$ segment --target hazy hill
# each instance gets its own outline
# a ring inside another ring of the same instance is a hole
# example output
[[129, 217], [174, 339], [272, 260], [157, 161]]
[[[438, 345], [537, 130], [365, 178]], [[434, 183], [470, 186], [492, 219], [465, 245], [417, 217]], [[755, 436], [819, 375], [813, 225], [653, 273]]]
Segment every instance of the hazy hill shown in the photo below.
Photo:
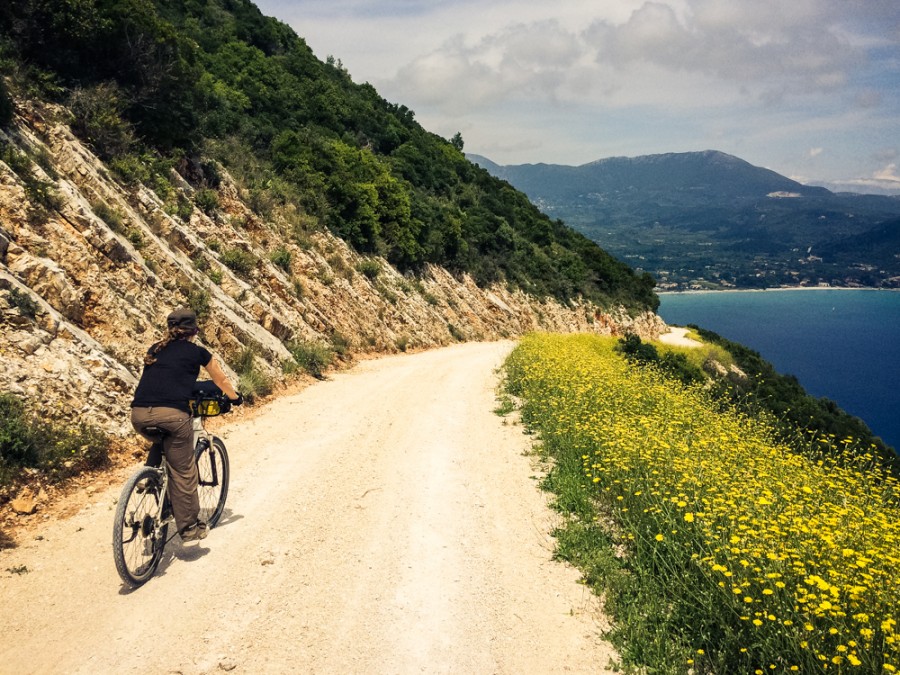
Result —
[[606, 158], [577, 167], [548, 164], [529, 164], [513, 166], [501, 166], [476, 155], [469, 155], [470, 159], [520, 188], [528, 194], [553, 204], [576, 200], [581, 197], [618, 195], [622, 196], [639, 192], [644, 197], [651, 195], [666, 198], [673, 203], [692, 205], [706, 204], [710, 200], [738, 202], [779, 191], [794, 192], [809, 196], [821, 196], [830, 194], [827, 189], [805, 186], [769, 170], [756, 167], [741, 159], [716, 151], [694, 153], [672, 153], [631, 158], [621, 157]]
[[871, 243], [877, 240], [887, 245], [896, 240], [900, 198], [832, 192], [824, 188], [805, 185], [716, 150], [628, 158], [614, 157], [576, 167], [546, 164], [503, 166], [471, 154], [472, 160], [524, 192], [546, 213], [565, 221], [623, 259], [655, 275], [663, 287], [734, 285], [748, 287], [825, 282], [839, 285], [900, 286], [900, 260]]

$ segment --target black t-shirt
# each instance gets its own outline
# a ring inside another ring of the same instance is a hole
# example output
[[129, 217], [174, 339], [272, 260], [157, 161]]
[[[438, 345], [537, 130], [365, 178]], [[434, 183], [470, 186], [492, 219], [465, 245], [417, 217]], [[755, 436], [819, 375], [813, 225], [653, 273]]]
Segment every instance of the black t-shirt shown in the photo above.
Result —
[[169, 344], [155, 355], [156, 362], [144, 367], [131, 407], [170, 407], [190, 412], [189, 401], [201, 367], [209, 364], [213, 355], [206, 349], [187, 340], [180, 339]]

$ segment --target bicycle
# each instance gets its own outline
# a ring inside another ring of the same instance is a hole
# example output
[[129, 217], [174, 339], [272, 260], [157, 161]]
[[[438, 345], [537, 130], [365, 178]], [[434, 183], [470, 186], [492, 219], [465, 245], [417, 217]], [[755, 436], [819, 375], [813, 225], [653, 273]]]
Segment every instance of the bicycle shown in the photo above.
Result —
[[[162, 558], [165, 547], [176, 535], [168, 535], [169, 525], [174, 522], [168, 491], [168, 476], [165, 459], [162, 453], [162, 442], [168, 432], [158, 427], [148, 427], [143, 431], [153, 438], [146, 464], [133, 474], [124, 486], [117, 505], [113, 530], [113, 551], [116, 568], [121, 579], [132, 588], [140, 587], [153, 576]], [[208, 387], [197, 392], [191, 404], [195, 452], [199, 478], [200, 519], [211, 529], [217, 524], [224, 510], [230, 476], [228, 455], [224, 443], [205, 429], [205, 420], [210, 417], [229, 412], [232, 405], [224, 394], [210, 392]]]

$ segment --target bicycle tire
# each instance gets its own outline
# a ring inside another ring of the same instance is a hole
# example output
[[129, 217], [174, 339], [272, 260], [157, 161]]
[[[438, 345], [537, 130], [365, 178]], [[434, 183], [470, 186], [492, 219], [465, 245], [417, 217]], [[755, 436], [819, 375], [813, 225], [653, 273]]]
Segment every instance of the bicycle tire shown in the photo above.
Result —
[[198, 469], [198, 493], [200, 504], [200, 510], [199, 519], [207, 524], [209, 528], [215, 527], [223, 513], [228, 492], [230, 473], [229, 461], [226, 449], [223, 442], [217, 437], [213, 437], [211, 445], [198, 450], [196, 457]]
[[161, 497], [162, 481], [159, 470], [149, 467], [141, 467], [126, 483], [118, 500], [113, 529], [113, 553], [117, 571], [123, 582], [134, 588], [141, 586], [153, 576], [161, 560], [167, 537], [168, 522], [158, 528], [159, 501]]

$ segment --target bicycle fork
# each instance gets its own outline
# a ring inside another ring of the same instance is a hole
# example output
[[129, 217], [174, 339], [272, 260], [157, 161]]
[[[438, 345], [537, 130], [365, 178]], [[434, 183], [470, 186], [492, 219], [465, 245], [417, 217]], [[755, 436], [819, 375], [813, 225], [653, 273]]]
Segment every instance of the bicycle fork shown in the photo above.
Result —
[[[195, 458], [198, 468], [198, 485], [201, 487], [215, 487], [219, 485], [219, 480], [218, 469], [216, 463], [216, 453], [212, 444], [213, 436], [204, 428], [204, 422], [202, 417], [194, 417], [192, 423], [194, 438]], [[200, 470], [201, 465], [200, 458], [205, 451], [209, 456], [210, 475], [205, 478]]]

